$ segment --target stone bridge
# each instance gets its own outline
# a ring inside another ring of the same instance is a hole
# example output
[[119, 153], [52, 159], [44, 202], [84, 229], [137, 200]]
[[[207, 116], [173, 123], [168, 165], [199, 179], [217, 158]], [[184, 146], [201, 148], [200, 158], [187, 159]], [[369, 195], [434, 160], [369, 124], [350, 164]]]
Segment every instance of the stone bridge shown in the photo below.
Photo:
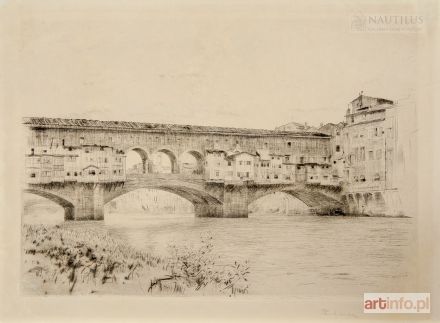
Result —
[[104, 205], [112, 200], [129, 192], [139, 189], [157, 189], [176, 194], [189, 201], [194, 205], [195, 215], [201, 217], [247, 217], [249, 204], [264, 196], [277, 192], [283, 192], [300, 200], [310, 207], [312, 211], [318, 214], [333, 214], [342, 212], [344, 206], [328, 188], [318, 185], [294, 184], [261, 184], [253, 182], [233, 183], [218, 183], [205, 181], [201, 176], [178, 174], [138, 174], [127, 176], [126, 182], [116, 183], [75, 183], [29, 184], [24, 192], [35, 194], [46, 198], [65, 208], [65, 220], [101, 220], [104, 216]]

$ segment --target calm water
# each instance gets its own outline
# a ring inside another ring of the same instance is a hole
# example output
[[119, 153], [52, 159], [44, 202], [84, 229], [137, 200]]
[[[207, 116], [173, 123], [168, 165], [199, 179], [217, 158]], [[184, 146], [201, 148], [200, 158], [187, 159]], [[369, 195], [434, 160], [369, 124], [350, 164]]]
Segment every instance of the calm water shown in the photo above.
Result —
[[[198, 218], [190, 215], [108, 214], [103, 222], [90, 222], [85, 225], [105, 230], [113, 236], [123, 240], [137, 248], [162, 255], [167, 253], [169, 244], [197, 246], [200, 242], [200, 236], [212, 235], [215, 246], [214, 252], [220, 256], [221, 262], [232, 263], [236, 260], [249, 261], [250, 273], [249, 280], [250, 284], [249, 293], [255, 295], [335, 295], [359, 296], [366, 292], [395, 292], [414, 291], [415, 282], [412, 278], [411, 256], [415, 241], [411, 233], [415, 222], [413, 218], [360, 217], [321, 217], [306, 215], [287, 216], [283, 215], [252, 215], [246, 219], [230, 219]], [[41, 217], [30, 216], [24, 218], [24, 222], [41, 222]], [[61, 219], [48, 213], [46, 223], [55, 223]], [[73, 222], [69, 225], [84, 225]]]
[[247, 219], [225, 219], [197, 218], [192, 215], [160, 215], [156, 216], [141, 214], [113, 214], [106, 217], [105, 223], [93, 223], [103, 227], [111, 234], [138, 248], [160, 254], [167, 252], [168, 244], [187, 245], [197, 245], [202, 235], [212, 235], [215, 246], [214, 252], [227, 264], [237, 260], [248, 260], [250, 267], [250, 294], [292, 295], [321, 294], [359, 295], [364, 292], [386, 292], [410, 290], [413, 283], [410, 276], [412, 272], [410, 254], [413, 240], [411, 234], [414, 220], [409, 218], [330, 217], [270, 215], [254, 215]]

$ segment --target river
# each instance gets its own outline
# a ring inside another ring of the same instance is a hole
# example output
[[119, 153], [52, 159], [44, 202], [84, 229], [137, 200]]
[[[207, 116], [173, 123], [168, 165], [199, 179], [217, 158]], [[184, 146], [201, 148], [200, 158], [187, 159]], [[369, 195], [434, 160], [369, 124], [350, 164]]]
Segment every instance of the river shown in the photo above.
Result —
[[198, 218], [191, 214], [177, 215], [150, 215], [138, 213], [124, 214], [111, 213], [105, 216], [105, 221], [88, 223], [88, 225], [99, 228], [137, 248], [162, 255], [167, 252], [169, 244], [195, 246], [200, 243], [200, 236], [212, 236], [214, 243], [214, 253], [220, 256], [220, 262], [230, 263], [236, 260], [248, 261], [250, 269], [249, 282], [249, 294], [281, 296], [292, 295], [339, 295], [358, 296], [366, 292], [394, 292], [413, 291], [414, 281], [412, 277], [411, 256], [415, 243], [412, 233], [415, 220], [410, 218], [366, 217], [321, 217], [309, 215], [288, 216], [284, 215], [251, 214], [249, 218], [228, 219]]

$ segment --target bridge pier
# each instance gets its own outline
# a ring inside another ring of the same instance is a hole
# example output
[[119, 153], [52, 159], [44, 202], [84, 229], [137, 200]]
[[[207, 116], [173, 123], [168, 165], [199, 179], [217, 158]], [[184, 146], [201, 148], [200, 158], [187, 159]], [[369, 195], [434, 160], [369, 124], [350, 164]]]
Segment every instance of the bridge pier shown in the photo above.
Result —
[[246, 184], [242, 185], [225, 185], [224, 191], [223, 212], [223, 217], [234, 218], [248, 218], [248, 207], [249, 203], [248, 198], [248, 188]]
[[76, 190], [73, 217], [70, 217], [74, 220], [104, 220], [104, 189], [102, 185], [98, 184], [83, 184], [83, 187], [78, 187]]
[[194, 207], [195, 216], [198, 217], [222, 217], [223, 215], [223, 209], [221, 205], [203, 204], [195, 204]]

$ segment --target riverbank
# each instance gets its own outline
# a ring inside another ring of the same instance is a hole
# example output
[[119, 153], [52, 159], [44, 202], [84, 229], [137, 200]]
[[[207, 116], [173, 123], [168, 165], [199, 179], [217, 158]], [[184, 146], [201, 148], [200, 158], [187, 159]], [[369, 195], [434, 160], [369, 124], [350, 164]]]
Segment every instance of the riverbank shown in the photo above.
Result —
[[169, 253], [165, 255], [155, 255], [136, 249], [100, 230], [87, 225], [66, 223], [52, 226], [27, 224], [23, 226], [22, 289], [24, 294], [38, 295], [82, 294], [117, 294], [146, 295], [150, 294], [163, 295], [234, 295], [248, 293], [247, 276], [249, 272], [246, 263], [236, 263], [225, 265], [218, 265], [218, 258], [212, 252], [212, 237], [203, 237], [198, 248], [169, 246]]

